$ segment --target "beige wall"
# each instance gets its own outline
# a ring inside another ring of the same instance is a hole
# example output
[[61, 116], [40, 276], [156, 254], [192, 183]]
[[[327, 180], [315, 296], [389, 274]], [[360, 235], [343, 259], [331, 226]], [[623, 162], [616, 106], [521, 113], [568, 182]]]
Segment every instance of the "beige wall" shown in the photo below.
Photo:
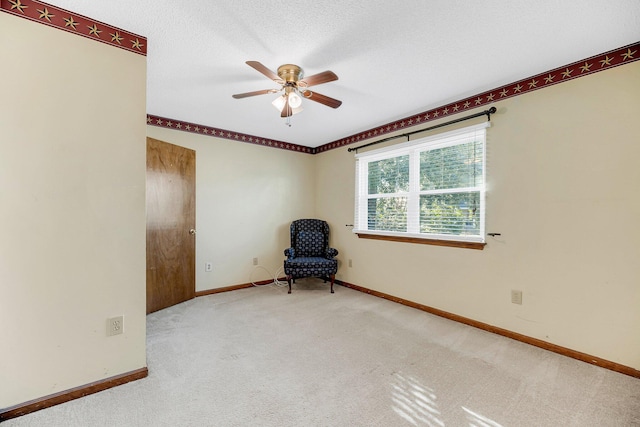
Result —
[[[640, 116], [640, 64], [638, 62], [495, 103], [498, 110], [488, 131], [488, 157], [487, 232], [502, 232], [501, 238], [489, 239], [484, 251], [360, 239], [343, 225], [353, 223], [354, 185], [354, 156], [345, 147], [317, 155], [316, 202], [318, 216], [327, 219], [332, 227], [334, 246], [340, 250], [339, 278], [345, 281], [420, 303], [639, 369], [640, 365], [640, 224], [640, 200], [638, 196], [640, 143], [637, 121]], [[523, 305], [515, 305], [510, 302], [510, 289], [523, 290]], [[347, 259], [353, 259], [353, 268], [347, 266]]]
[[[289, 246], [289, 225], [293, 219], [312, 217], [315, 213], [314, 181], [315, 177], [315, 159], [312, 155], [270, 148], [158, 127], [148, 126], [147, 133], [149, 137], [196, 150], [196, 289], [200, 291], [270, 279], [283, 264], [283, 250]], [[213, 264], [213, 272], [205, 272], [204, 266], [207, 261]], [[261, 268], [253, 267], [253, 258], [257, 258]]]
[[[30, 400], [145, 367], [145, 104], [146, 58], [132, 53], [0, 12], [0, 53], [4, 82], [0, 87], [0, 315], [2, 349], [0, 353], [0, 409]], [[125, 315], [125, 334], [113, 337], [106, 337], [106, 318]]]

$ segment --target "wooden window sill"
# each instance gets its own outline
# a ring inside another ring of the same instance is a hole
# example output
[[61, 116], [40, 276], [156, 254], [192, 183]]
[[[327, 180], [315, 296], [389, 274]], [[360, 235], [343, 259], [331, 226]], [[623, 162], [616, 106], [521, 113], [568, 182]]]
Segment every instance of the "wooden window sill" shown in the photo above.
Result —
[[399, 242], [423, 244], [441, 246], [463, 248], [468, 249], [483, 250], [487, 243], [475, 242], [466, 242], [449, 240], [429, 239], [410, 237], [396, 236], [380, 235], [364, 233], [356, 233], [359, 238], [378, 240], [382, 240]]

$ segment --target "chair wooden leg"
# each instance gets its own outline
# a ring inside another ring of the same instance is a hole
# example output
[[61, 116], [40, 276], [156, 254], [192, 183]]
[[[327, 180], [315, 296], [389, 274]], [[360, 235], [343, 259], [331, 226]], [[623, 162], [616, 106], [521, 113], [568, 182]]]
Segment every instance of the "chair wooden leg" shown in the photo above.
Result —
[[291, 275], [287, 275], [287, 280], [289, 289], [288, 290], [288, 294], [291, 294], [292, 288], [291, 290], [291, 286], [292, 276]]
[[334, 289], [333, 287], [334, 285], [335, 275], [331, 275], [330, 278], [331, 276], [331, 293], [334, 293]]

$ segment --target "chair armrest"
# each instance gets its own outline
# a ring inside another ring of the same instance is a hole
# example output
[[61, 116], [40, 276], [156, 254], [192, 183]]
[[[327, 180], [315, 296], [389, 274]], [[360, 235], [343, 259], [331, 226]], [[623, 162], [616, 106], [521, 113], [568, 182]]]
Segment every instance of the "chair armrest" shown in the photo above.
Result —
[[291, 247], [284, 250], [284, 255], [289, 259], [293, 258], [295, 255], [295, 249]]
[[326, 248], [325, 255], [325, 257], [329, 259], [334, 257], [338, 255], [338, 250], [334, 248]]

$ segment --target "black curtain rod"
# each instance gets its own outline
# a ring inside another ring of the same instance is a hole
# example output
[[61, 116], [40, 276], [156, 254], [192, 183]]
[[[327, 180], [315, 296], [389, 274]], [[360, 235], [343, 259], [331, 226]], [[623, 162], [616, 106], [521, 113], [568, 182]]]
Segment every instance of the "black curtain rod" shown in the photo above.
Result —
[[485, 115], [487, 116], [487, 120], [490, 121], [490, 115], [496, 113], [497, 109], [495, 107], [491, 107], [490, 109], [471, 115], [460, 118], [450, 121], [426, 128], [403, 134], [391, 137], [376, 141], [356, 147], [348, 148], [348, 152], [356, 151], [359, 149], [391, 140], [398, 138], [404, 137], [408, 137], [411, 135], [435, 129], [453, 124], [467, 120]]

